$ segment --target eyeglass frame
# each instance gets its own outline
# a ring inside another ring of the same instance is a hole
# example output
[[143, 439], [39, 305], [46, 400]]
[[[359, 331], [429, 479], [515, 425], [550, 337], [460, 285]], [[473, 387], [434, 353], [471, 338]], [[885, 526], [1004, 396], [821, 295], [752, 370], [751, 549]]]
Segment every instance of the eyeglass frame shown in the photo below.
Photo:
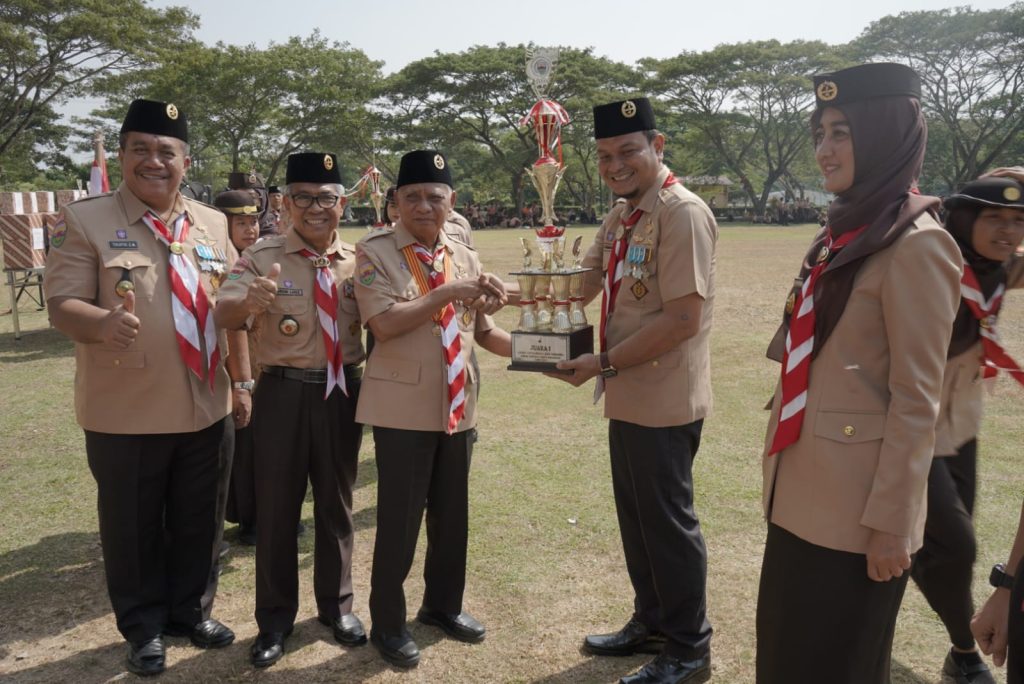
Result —
[[[327, 193], [314, 195], [306, 193], [301, 193], [293, 195], [289, 195], [292, 203], [297, 207], [303, 209], [311, 208], [315, 202], [320, 208], [327, 209], [335, 207], [344, 198], [340, 195], [330, 194]], [[334, 201], [327, 205], [322, 202], [323, 198], [334, 198]]]

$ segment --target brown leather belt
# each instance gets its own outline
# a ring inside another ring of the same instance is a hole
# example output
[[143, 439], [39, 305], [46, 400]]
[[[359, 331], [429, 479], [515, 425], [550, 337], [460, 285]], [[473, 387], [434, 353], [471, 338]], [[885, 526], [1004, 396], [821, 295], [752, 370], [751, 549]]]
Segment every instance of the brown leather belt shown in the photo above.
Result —
[[[327, 369], [304, 369], [281, 366], [264, 366], [261, 371], [264, 374], [312, 384], [327, 384]], [[354, 365], [344, 365], [343, 369], [346, 380], [354, 380], [361, 379], [363, 372], [362, 366]]]

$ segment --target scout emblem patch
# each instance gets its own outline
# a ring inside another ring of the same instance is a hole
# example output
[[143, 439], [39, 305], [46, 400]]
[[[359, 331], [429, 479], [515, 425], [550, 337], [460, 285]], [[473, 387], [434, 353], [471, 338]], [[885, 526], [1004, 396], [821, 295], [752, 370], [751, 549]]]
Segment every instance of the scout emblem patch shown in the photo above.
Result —
[[376, 270], [374, 264], [368, 260], [359, 265], [359, 280], [363, 285], [368, 286], [374, 282], [376, 275]]
[[166, 108], [166, 113], [168, 118], [172, 120], [177, 120], [179, 115], [177, 107], [173, 104], [168, 104]]
[[360, 332], [361, 328], [360, 321], [357, 320], [351, 323], [349, 327], [349, 331], [350, 335], [354, 336], [358, 336]]
[[352, 278], [348, 278], [343, 281], [342, 286], [342, 292], [344, 297], [350, 299], [355, 299], [354, 283]]
[[127, 239], [127, 231], [122, 229], [123, 230], [117, 230], [116, 233], [116, 237], [121, 240]]
[[328, 154], [324, 154], [323, 164], [324, 168], [329, 171], [333, 169], [334, 163], [332, 157]]
[[292, 317], [286, 315], [281, 320], [278, 327], [282, 335], [290, 337], [296, 335], [300, 328], [298, 321]]
[[643, 281], [638, 279], [633, 284], [630, 289], [635, 298], [638, 300], [642, 299], [649, 291], [648, 287], [645, 285]]
[[468, 327], [472, 324], [473, 320], [473, 311], [470, 309], [466, 309], [463, 313], [461, 318], [464, 326]]
[[435, 167], [439, 170], [443, 170], [445, 167], [445, 161], [442, 155], [436, 154], [433, 160]]
[[52, 247], [59, 248], [64, 242], [66, 238], [68, 229], [65, 219], [62, 214], [57, 223], [53, 225], [50, 231], [50, 244]]
[[786, 301], [785, 308], [786, 314], [792, 314], [795, 306], [796, 296], [796, 291], [791, 291]]
[[624, 118], [630, 119], [636, 116], [637, 112], [637, 108], [635, 103], [630, 100], [624, 101], [621, 106], [621, 113]]
[[227, 276], [228, 279], [235, 280], [239, 279], [241, 276], [250, 265], [248, 259], [244, 257], [240, 257], [234, 264], [231, 270]]
[[818, 85], [816, 94], [820, 100], [828, 102], [835, 99], [838, 94], [838, 86], [833, 81], [823, 81]]

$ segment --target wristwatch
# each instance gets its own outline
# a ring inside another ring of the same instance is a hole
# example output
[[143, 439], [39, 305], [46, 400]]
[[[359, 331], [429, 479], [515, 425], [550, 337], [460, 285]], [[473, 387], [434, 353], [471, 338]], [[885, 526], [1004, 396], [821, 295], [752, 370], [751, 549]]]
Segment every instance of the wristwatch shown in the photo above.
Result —
[[600, 374], [605, 378], [615, 377], [619, 371], [611, 364], [608, 352], [601, 352], [599, 356], [599, 362], [601, 369]]
[[255, 380], [247, 380], [245, 381], [241, 381], [233, 382], [232, 385], [233, 389], [237, 389], [249, 391], [251, 393], [253, 389], [255, 384]]
[[1014, 577], [1006, 572], [1005, 564], [995, 564], [992, 569], [989, 580], [991, 586], [997, 588], [1012, 589], [1014, 584]]

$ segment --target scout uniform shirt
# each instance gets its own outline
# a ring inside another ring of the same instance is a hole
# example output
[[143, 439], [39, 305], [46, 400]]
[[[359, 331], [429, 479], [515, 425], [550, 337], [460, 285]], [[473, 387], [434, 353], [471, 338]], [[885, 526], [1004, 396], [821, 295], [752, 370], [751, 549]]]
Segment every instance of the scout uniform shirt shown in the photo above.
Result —
[[[186, 433], [198, 431], [225, 417], [231, 410], [230, 381], [223, 360], [228, 352], [225, 333], [218, 333], [221, 360], [216, 369], [214, 391], [206, 380], [197, 378], [182, 361], [172, 315], [169, 252], [142, 219], [149, 208], [123, 184], [115, 192], [77, 201], [65, 207], [63, 220], [52, 229], [45, 281], [47, 299], [70, 296], [111, 311], [124, 301], [115, 288], [129, 280], [135, 291], [135, 314], [141, 322], [137, 339], [125, 350], [101, 343], [76, 343], [75, 405], [78, 422], [86, 430], [116, 434]], [[218, 287], [237, 252], [228, 240], [226, 219], [220, 211], [179, 195], [174, 216], [185, 210], [191, 223], [183, 251], [192, 259], [213, 309]], [[207, 373], [204, 353], [202, 370]]]
[[[662, 188], [670, 172], [663, 166], [653, 187], [646, 192], [637, 206], [645, 212], [634, 226], [628, 245], [646, 249], [646, 262], [633, 271], [633, 264], [625, 263], [623, 276], [612, 313], [606, 327], [607, 345], [609, 350], [654, 320], [661, 314], [664, 302], [695, 293], [703, 297], [702, 318], [698, 333], [657, 358], [619, 371], [615, 377], [605, 379], [605, 417], [649, 427], [663, 427], [684, 425], [706, 417], [712, 406], [709, 342], [714, 298], [715, 245], [718, 232], [714, 217], [701, 199], [678, 183]], [[583, 267], [606, 270], [614, 241], [622, 234], [622, 223], [633, 211], [626, 202], [614, 205], [599, 230], [582, 263]]]
[[[282, 366], [304, 369], [323, 369], [327, 367], [327, 356], [315, 302], [316, 270], [313, 261], [299, 253], [304, 249], [312, 249], [295, 230], [285, 235], [268, 236], [245, 250], [232, 269], [222, 287], [223, 296], [244, 298], [250, 284], [256, 276], [265, 276], [275, 262], [282, 268], [277, 281], [278, 290], [275, 299], [263, 313], [251, 318], [249, 327], [259, 326], [260, 336], [254, 357], [260, 366]], [[354, 295], [352, 278], [355, 268], [354, 247], [340, 240], [336, 234], [325, 254], [336, 254], [330, 265], [338, 293], [337, 326], [342, 345], [342, 359], [345, 366], [361, 363], [364, 357], [359, 317]]]
[[[947, 360], [943, 378], [942, 395], [936, 431], [935, 457], [956, 455], [961, 446], [978, 436], [981, 429], [983, 410], [983, 389], [985, 384], [981, 374], [983, 353], [982, 344], [980, 339], [967, 350]], [[1024, 257], [1014, 256], [1005, 266], [1007, 273], [1006, 290], [1024, 288]]]
[[[357, 422], [381, 427], [438, 432], [446, 431], [449, 411], [447, 378], [440, 329], [432, 319], [406, 334], [385, 341], [377, 340], [366, 367], [357, 410]], [[410, 265], [401, 250], [417, 241], [400, 222], [391, 230], [380, 230], [369, 234], [357, 244], [356, 296], [362, 320], [366, 321], [388, 310], [396, 303], [411, 301], [423, 295], [410, 268], [422, 268], [425, 275], [427, 266], [418, 261]], [[465, 412], [455, 432], [467, 431], [476, 425], [476, 391], [472, 386], [477, 380], [470, 358], [476, 331], [486, 331], [495, 327], [492, 318], [465, 307], [457, 300], [453, 304], [460, 331], [461, 349], [466, 376]], [[476, 251], [442, 230], [437, 238], [446, 251], [446, 283], [452, 278], [477, 278], [482, 271]]]

